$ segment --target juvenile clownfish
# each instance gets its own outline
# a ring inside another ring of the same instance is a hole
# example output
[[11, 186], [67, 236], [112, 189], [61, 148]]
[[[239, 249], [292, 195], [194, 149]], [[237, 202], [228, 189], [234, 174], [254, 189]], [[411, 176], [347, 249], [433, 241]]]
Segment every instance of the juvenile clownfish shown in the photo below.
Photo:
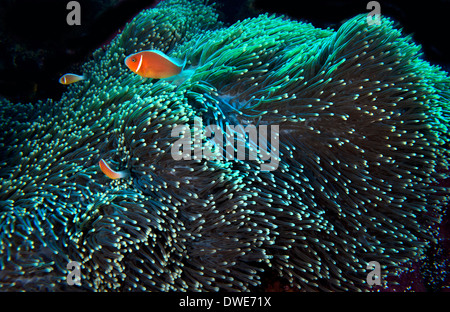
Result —
[[60, 83], [66, 85], [74, 83], [85, 79], [85, 77], [81, 75], [78, 75], [69, 73], [64, 75], [59, 79], [59, 81]]
[[102, 172], [107, 176], [112, 179], [125, 178], [127, 178], [129, 175], [129, 170], [117, 171], [112, 170], [108, 164], [102, 159], [99, 161], [99, 165]]
[[186, 60], [182, 61], [178, 59], [174, 58], [168, 56], [162, 52], [157, 50], [146, 50], [130, 55], [125, 59], [125, 63], [128, 68], [135, 73], [143, 77], [148, 78], [162, 79], [172, 77], [180, 74], [183, 70], [186, 64]]

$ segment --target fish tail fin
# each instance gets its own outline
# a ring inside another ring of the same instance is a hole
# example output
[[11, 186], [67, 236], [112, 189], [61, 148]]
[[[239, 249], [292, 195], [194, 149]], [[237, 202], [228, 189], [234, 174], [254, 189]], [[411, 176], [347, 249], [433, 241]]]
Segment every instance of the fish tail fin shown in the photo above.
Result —
[[131, 175], [131, 173], [129, 169], [128, 169], [121, 171], [121, 174], [123, 178], [129, 178]]
[[186, 57], [182, 60], [183, 59], [173, 57], [169, 57], [170, 61], [176, 65], [177, 66], [181, 68], [181, 71], [183, 71], [186, 65], [187, 61], [187, 57]]
[[180, 85], [191, 77], [195, 72], [195, 68], [191, 67], [188, 69], [183, 70], [180, 74], [177, 75], [172, 77], [174, 79], [170, 80], [173, 81], [171, 82], [178, 86]]
[[163, 79], [167, 81], [168, 81], [178, 86], [180, 85], [191, 77], [195, 72], [195, 70], [200, 66], [191, 66], [187, 68], [189, 69], [185, 69], [186, 61], [187, 61], [186, 58], [185, 58], [181, 72], [178, 74], [177, 75], [166, 78]]

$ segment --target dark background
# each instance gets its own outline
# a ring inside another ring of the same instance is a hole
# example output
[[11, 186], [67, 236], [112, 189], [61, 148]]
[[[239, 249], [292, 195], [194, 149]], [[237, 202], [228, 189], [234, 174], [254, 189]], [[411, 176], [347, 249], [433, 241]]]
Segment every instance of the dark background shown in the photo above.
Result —
[[[81, 6], [81, 26], [69, 26], [66, 22], [68, 0], [0, 0], [0, 94], [14, 102], [34, 102], [40, 99], [52, 98], [56, 101], [67, 88], [57, 82], [61, 75], [71, 71], [88, 60], [93, 51], [108, 43], [137, 13], [146, 8], [150, 8], [160, 1], [152, 0], [78, 0]], [[387, 1], [379, 0], [381, 7], [381, 14], [393, 18], [406, 34], [411, 34], [415, 42], [422, 45], [425, 59], [435, 65], [439, 65], [450, 73], [450, 55], [448, 42], [450, 38], [450, 0], [405, 1], [391, 0]], [[228, 24], [266, 12], [284, 14], [294, 19], [311, 23], [316, 27], [337, 29], [344, 21], [358, 14], [370, 12], [366, 8], [368, 1], [348, 0], [335, 1], [324, 0], [297, 1], [293, 0], [222, 0], [216, 2], [221, 13], [221, 19]], [[412, 265], [412, 273], [405, 274], [398, 278], [399, 286], [389, 290], [449, 291], [450, 225], [448, 211], [442, 226], [440, 243], [428, 249], [426, 258]], [[276, 281], [269, 281], [272, 291], [294, 291]]]

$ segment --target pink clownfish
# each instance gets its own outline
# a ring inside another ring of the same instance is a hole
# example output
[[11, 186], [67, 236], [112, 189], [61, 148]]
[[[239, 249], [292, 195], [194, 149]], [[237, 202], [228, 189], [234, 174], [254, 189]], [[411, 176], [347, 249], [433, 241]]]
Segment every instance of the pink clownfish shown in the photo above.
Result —
[[162, 79], [172, 77], [178, 75], [183, 71], [186, 64], [186, 60], [182, 61], [178, 59], [174, 58], [168, 56], [162, 52], [157, 50], [146, 50], [131, 55], [125, 58], [125, 62], [126, 66], [132, 71], [137, 74], [143, 77], [148, 78]]
[[110, 168], [110, 167], [102, 158], [99, 162], [99, 165], [102, 172], [107, 176], [112, 179], [125, 178], [127, 178], [129, 175], [129, 171], [127, 170], [120, 171], [116, 171]]
[[64, 75], [59, 79], [59, 81], [60, 83], [66, 85], [74, 83], [85, 79], [85, 77], [81, 75], [78, 75], [69, 73]]

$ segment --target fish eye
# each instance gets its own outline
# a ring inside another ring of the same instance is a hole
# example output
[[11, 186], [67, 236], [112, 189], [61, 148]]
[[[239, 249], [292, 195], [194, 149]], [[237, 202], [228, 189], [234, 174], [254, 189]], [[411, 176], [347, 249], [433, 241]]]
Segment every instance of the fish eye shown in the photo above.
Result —
[[136, 62], [136, 59], [134, 58], [132, 58], [132, 62]]

